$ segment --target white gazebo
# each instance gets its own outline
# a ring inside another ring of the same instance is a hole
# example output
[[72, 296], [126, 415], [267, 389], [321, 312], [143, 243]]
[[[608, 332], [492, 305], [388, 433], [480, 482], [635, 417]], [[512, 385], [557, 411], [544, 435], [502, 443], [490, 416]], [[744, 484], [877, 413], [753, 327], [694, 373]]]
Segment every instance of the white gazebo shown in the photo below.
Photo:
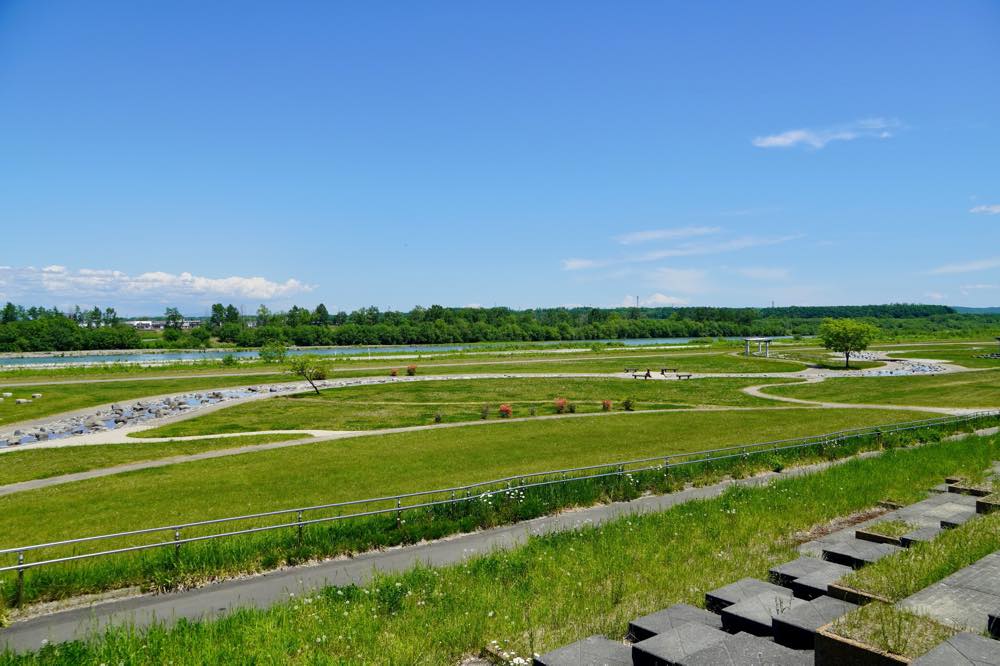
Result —
[[750, 349], [751, 343], [757, 343], [757, 353], [758, 355], [762, 353], [765, 357], [769, 357], [769, 346], [773, 339], [769, 337], [749, 337], [744, 338], [745, 344], [745, 355], [748, 356], [752, 354]]

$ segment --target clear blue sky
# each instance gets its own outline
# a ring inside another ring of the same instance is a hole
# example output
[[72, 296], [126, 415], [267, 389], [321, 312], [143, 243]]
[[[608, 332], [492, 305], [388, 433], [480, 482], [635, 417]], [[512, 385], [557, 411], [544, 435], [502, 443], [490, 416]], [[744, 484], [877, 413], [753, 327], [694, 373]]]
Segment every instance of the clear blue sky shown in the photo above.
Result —
[[194, 315], [214, 301], [281, 308], [294, 303], [349, 309], [367, 305], [407, 309], [416, 304], [546, 306], [567, 304], [678, 303], [722, 305], [823, 304], [912, 301], [985, 306], [1000, 303], [1000, 2], [681, 3], [677, 2], [172, 2], [0, 0], [0, 299], [51, 305], [115, 305], [124, 313], [158, 312], [171, 303]]

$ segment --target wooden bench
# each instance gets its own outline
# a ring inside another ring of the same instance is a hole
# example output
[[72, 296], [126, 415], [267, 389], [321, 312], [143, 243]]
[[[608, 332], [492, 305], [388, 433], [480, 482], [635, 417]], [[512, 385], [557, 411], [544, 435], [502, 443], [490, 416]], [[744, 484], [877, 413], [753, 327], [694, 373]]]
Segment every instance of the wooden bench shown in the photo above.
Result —
[[678, 380], [689, 379], [691, 379], [693, 375], [691, 374], [677, 374], [676, 376]]
[[665, 376], [669, 373], [676, 373], [678, 369], [676, 368], [661, 368], [660, 372], [661, 376]]
[[624, 370], [625, 374], [632, 373], [638, 373], [640, 369], [636, 368], [630, 368], [626, 367]]

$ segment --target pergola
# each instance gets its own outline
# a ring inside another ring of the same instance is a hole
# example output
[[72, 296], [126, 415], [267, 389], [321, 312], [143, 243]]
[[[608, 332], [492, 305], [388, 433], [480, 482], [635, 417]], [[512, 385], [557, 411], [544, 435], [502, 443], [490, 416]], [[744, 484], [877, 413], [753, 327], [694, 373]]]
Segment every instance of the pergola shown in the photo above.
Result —
[[757, 354], [763, 353], [765, 357], [769, 357], [769, 346], [773, 339], [768, 337], [749, 337], [744, 339], [745, 343], [745, 355], [747, 356], [751, 355], [750, 346], [754, 341], [757, 345]]

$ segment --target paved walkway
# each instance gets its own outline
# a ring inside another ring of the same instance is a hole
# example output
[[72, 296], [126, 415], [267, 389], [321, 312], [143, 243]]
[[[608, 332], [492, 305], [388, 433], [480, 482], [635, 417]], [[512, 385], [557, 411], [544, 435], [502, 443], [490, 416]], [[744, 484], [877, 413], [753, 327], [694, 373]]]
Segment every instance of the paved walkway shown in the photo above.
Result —
[[[112, 625], [130, 624], [141, 629], [155, 622], [172, 624], [181, 619], [202, 620], [220, 616], [242, 607], [264, 608], [289, 599], [291, 594], [301, 595], [323, 587], [367, 583], [376, 572], [403, 572], [420, 563], [430, 566], [445, 566], [499, 549], [508, 549], [525, 543], [529, 537], [601, 524], [631, 514], [658, 512], [684, 502], [718, 496], [731, 485], [749, 486], [761, 485], [773, 479], [814, 473], [851, 459], [787, 469], [782, 473], [767, 473], [750, 478], [724, 482], [665, 495], [649, 496], [632, 501], [598, 506], [420, 544], [367, 553], [351, 558], [342, 558], [214, 584], [191, 590], [157, 595], [152, 594], [69, 609], [17, 622], [0, 631], [0, 645], [16, 651], [36, 650], [46, 642], [54, 643], [81, 638]], [[859, 457], [879, 455], [874, 451]]]

